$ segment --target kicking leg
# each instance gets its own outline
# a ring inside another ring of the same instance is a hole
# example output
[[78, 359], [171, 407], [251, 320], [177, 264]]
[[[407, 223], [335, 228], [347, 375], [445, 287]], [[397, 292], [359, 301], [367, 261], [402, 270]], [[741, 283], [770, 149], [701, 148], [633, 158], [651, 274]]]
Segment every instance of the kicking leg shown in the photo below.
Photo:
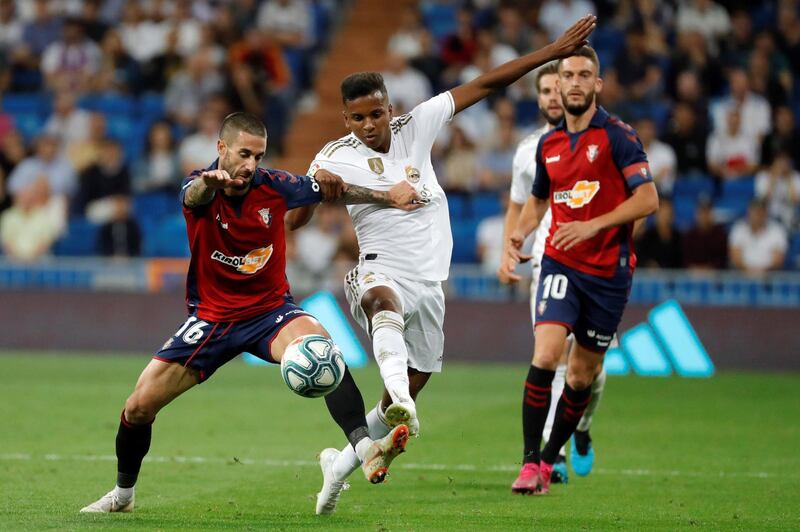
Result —
[[182, 365], [153, 359], [146, 367], [140, 376], [133, 392], [127, 400], [121, 417], [116, 440], [116, 451], [118, 463], [117, 483], [113, 490], [97, 501], [80, 510], [84, 513], [129, 512], [133, 510], [134, 500], [134, 488], [143, 460], [149, 449], [153, 422], [157, 413], [166, 405], [200, 381], [198, 372]]

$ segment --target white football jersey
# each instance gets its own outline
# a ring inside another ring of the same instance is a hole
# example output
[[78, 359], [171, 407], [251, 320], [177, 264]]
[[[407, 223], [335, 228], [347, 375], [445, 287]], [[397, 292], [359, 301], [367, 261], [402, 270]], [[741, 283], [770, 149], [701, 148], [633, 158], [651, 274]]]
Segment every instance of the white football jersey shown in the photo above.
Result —
[[316, 155], [309, 171], [310, 176], [322, 168], [337, 174], [347, 183], [383, 191], [404, 180], [412, 184], [428, 203], [423, 208], [410, 212], [375, 204], [347, 205], [360, 246], [360, 260], [366, 262], [374, 271], [400, 277], [428, 281], [444, 281], [448, 276], [453, 244], [446, 196], [437, 179], [431, 161], [430, 152], [438, 133], [454, 116], [454, 103], [450, 92], [444, 92], [420, 104], [409, 113], [391, 120], [391, 143], [388, 153], [380, 153], [369, 148], [351, 134], [329, 143]]
[[[536, 151], [540, 139], [550, 128], [547, 124], [532, 133], [520, 142], [514, 155], [512, 170], [512, 180], [510, 194], [510, 201], [524, 206], [532, 194], [532, 187], [536, 171]], [[533, 267], [537, 268], [541, 263], [544, 252], [545, 242], [549, 233], [552, 220], [550, 209], [548, 209], [534, 233], [531, 253], [533, 257], [531, 261]]]

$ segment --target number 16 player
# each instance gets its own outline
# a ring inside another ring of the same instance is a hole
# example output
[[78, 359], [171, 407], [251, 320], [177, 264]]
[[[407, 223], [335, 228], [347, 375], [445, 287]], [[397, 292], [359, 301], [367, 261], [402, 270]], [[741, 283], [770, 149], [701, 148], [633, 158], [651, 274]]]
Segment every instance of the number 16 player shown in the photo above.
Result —
[[[633, 222], [658, 210], [658, 197], [643, 147], [634, 130], [596, 105], [596, 94], [602, 90], [597, 54], [586, 45], [558, 63], [559, 88], [565, 113], [565, 121], [541, 137], [536, 150], [536, 173], [530, 198], [523, 209], [517, 227], [509, 238], [508, 249], [514, 260], [523, 261], [531, 259], [520, 251], [525, 238], [535, 229], [550, 206], [552, 214], [552, 224], [544, 252], [537, 295], [534, 357], [525, 385], [529, 408], [525, 409], [523, 423], [534, 436], [526, 444], [526, 455], [519, 477], [514, 484], [516, 492], [541, 494], [548, 493], [554, 464], [561, 448], [574, 432], [591, 398], [591, 385], [602, 368], [603, 357], [617, 329], [627, 302], [636, 260], [632, 243]], [[558, 403], [552, 432], [544, 449], [540, 451], [541, 436], [549, 408], [552, 381], [569, 333], [575, 337], [568, 360], [566, 383]]]

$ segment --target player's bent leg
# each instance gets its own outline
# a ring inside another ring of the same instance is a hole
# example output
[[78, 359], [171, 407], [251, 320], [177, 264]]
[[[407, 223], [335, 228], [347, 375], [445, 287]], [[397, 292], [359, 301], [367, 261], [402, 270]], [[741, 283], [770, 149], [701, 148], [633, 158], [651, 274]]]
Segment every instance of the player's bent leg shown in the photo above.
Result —
[[594, 413], [598, 406], [604, 391], [606, 379], [606, 372], [603, 367], [592, 384], [591, 389], [592, 396], [584, 414], [580, 421], [572, 438], [572, 442], [570, 455], [570, 459], [573, 469], [578, 476], [587, 476], [592, 470], [595, 457], [595, 451], [592, 445], [592, 441], [589, 433]]
[[565, 387], [557, 407], [556, 416], [550, 440], [542, 451], [540, 465], [540, 485], [537, 493], [548, 493], [554, 465], [560, 449], [572, 435], [588, 404], [591, 396], [591, 384], [598, 369], [602, 362], [603, 354], [589, 350], [575, 341], [569, 358], [567, 375]]
[[384, 389], [383, 397], [380, 405], [383, 410], [383, 417], [388, 425], [392, 427], [402, 424], [408, 425], [410, 436], [418, 436], [420, 428], [418, 417], [416, 415], [416, 402], [418, 394], [426, 384], [430, 378], [431, 372], [422, 372], [414, 368], [409, 367], [407, 371], [409, 379], [409, 389], [412, 400], [411, 404], [407, 402], [399, 403], [392, 402], [392, 397], [388, 391]]
[[199, 372], [178, 364], [153, 359], [140, 376], [133, 393], [127, 400], [121, 418], [116, 439], [116, 452], [118, 463], [117, 483], [114, 489], [95, 502], [81, 509], [81, 513], [131, 512], [134, 506], [135, 494], [134, 488], [143, 460], [149, 449], [153, 422], [157, 413], [171, 401], [200, 381]]

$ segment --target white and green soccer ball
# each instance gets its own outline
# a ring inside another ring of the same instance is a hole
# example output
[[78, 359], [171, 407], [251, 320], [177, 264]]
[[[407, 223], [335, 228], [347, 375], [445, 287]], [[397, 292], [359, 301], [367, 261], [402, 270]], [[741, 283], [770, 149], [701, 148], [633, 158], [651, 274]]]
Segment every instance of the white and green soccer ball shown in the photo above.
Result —
[[342, 353], [331, 340], [322, 335], [302, 335], [287, 346], [281, 361], [281, 373], [284, 381], [292, 391], [304, 397], [319, 397], [324, 396], [336, 389], [341, 382], [346, 368]]

